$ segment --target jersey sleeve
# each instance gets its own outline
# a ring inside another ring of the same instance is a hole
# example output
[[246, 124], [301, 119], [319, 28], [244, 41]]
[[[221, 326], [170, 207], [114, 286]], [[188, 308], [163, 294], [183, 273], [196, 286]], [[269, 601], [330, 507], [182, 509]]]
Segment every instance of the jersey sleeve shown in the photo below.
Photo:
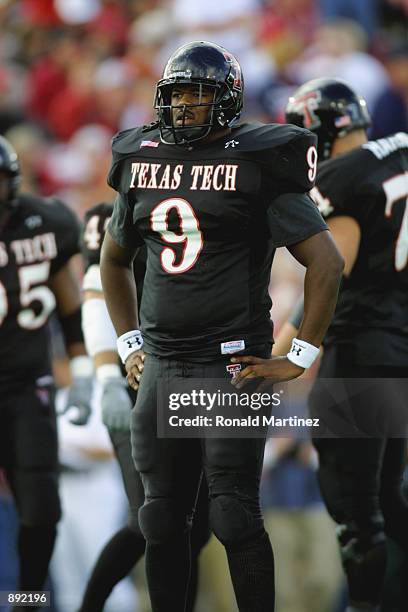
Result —
[[272, 239], [275, 248], [291, 245], [306, 239], [324, 230], [328, 229], [326, 224], [312, 199], [307, 194], [299, 193], [287, 193], [277, 196], [269, 205], [267, 211], [268, 226]]
[[258, 140], [262, 145], [256, 153], [257, 158], [262, 164], [263, 189], [268, 192], [281, 193], [307, 192], [313, 187], [317, 170], [317, 139], [315, 135], [307, 130], [290, 125], [278, 125], [272, 124], [268, 126], [264, 126], [259, 133]]
[[82, 229], [81, 242], [81, 250], [86, 271], [93, 265], [99, 265], [100, 261], [101, 249], [106, 229], [113, 212], [113, 204], [102, 203], [95, 206], [88, 210], [85, 215]]
[[274, 162], [271, 169], [274, 175], [277, 179], [283, 185], [284, 191], [295, 192], [307, 192], [311, 190], [315, 181], [317, 169], [317, 139], [315, 135], [303, 129], [302, 132], [283, 146], [278, 148], [278, 156]]
[[107, 180], [108, 185], [116, 191], [120, 193], [126, 193], [129, 187], [125, 185], [126, 180], [126, 176], [123, 176], [123, 161], [139, 149], [143, 131], [143, 128], [132, 128], [118, 133], [113, 137], [111, 146], [112, 154], [111, 164], [108, 175]]
[[57, 244], [57, 256], [52, 263], [51, 273], [55, 273], [65, 265], [72, 256], [80, 252], [80, 223], [78, 218], [74, 212], [66, 205], [59, 200], [55, 200], [48, 205], [53, 207], [56, 240]]
[[133, 223], [132, 213], [125, 196], [118, 194], [115, 201], [112, 216], [108, 225], [108, 231], [117, 244], [123, 248], [132, 249], [136, 249], [142, 246], [144, 242], [138, 231], [136, 229]]

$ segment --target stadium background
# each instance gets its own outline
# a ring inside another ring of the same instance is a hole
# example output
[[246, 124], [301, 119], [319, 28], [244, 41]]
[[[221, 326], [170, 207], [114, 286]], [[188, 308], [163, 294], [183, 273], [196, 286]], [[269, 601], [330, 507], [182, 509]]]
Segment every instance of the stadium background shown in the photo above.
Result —
[[[58, 195], [82, 217], [87, 208], [100, 201], [111, 201], [114, 195], [105, 182], [110, 160], [110, 138], [116, 131], [151, 121], [154, 87], [167, 56], [181, 43], [197, 39], [215, 41], [236, 54], [243, 68], [246, 85], [245, 120], [282, 121], [286, 99], [297, 85], [308, 79], [327, 75], [345, 79], [366, 98], [373, 120], [370, 136], [377, 138], [408, 129], [408, 0], [0, 0], [0, 133], [10, 140], [20, 156], [23, 176], [22, 190], [45, 195]], [[282, 439], [268, 442], [263, 480], [263, 500], [266, 522], [277, 557], [278, 612], [339, 612], [342, 608], [343, 586], [333, 531], [320, 500], [314, 475], [315, 457], [309, 445]], [[50, 588], [55, 591], [53, 610], [74, 612], [91, 566], [104, 542], [126, 519], [126, 504], [120, 478], [105, 431], [101, 425], [96, 396], [94, 417], [82, 431], [60, 420], [62, 477], [61, 485], [64, 513], [50, 575]], [[213, 541], [203, 554], [201, 588], [197, 612], [234, 612], [235, 608], [223, 550]], [[272, 273], [273, 318], [279, 329], [301, 289], [302, 272], [286, 250], [279, 249]], [[15, 519], [11, 500], [0, 476], [0, 591], [15, 587], [16, 561], [13, 550]], [[106, 609], [110, 612], [146, 612], [148, 608], [141, 564], [132, 577], [117, 588]], [[56, 374], [61, 388], [68, 384], [58, 329], [53, 333], [56, 359]]]

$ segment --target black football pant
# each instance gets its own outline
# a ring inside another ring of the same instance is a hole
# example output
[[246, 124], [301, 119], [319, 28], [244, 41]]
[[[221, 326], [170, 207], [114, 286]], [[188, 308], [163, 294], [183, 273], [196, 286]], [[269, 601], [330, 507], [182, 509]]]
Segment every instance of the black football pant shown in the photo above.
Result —
[[259, 487], [265, 439], [174, 439], [157, 437], [157, 384], [160, 379], [166, 381], [189, 378], [204, 379], [231, 379], [225, 368], [230, 359], [204, 364], [190, 363], [158, 358], [147, 354], [136, 404], [132, 414], [132, 450], [135, 464], [141, 475], [145, 490], [145, 502], [139, 513], [140, 525], [147, 542], [146, 555], [146, 571], [153, 612], [184, 612], [186, 608], [186, 597], [191, 569], [190, 523], [194, 521], [195, 502], [202, 471], [208, 486], [210, 505], [210, 527], [225, 547], [236, 598], [240, 612], [272, 612], [274, 608], [274, 573], [272, 549], [264, 527], [259, 502]]
[[0, 466], [4, 468], [5, 474], [13, 495], [19, 519], [18, 548], [20, 569], [19, 590], [42, 591], [46, 577], [56, 535], [56, 526], [61, 514], [58, 486], [58, 447], [53, 387], [31, 384], [24, 385], [19, 392], [7, 393], [0, 391]]
[[[378, 604], [381, 598], [386, 568], [386, 537], [402, 551], [408, 551], [408, 505], [401, 488], [406, 459], [406, 440], [402, 438], [346, 438], [315, 438], [314, 443], [319, 455], [319, 466], [318, 475], [321, 491], [329, 513], [339, 526], [338, 533], [343, 563], [347, 578], [351, 602]], [[362, 366], [354, 363], [346, 347], [332, 345], [325, 350], [317, 378], [342, 378], [346, 379], [361, 378], [408, 378], [408, 369], [379, 366]], [[361, 420], [365, 406], [372, 406], [372, 396], [359, 393], [355, 395], [350, 391], [347, 399], [356, 421]], [[324, 407], [317, 381], [310, 397], [311, 410], [316, 413], [318, 403], [321, 417]], [[407, 601], [387, 612], [399, 612], [408, 608]], [[405, 435], [402, 427], [401, 435]]]
[[[123, 482], [129, 504], [129, 518], [128, 525], [115, 534], [102, 550], [89, 579], [80, 610], [84, 612], [101, 612], [107, 599], [115, 585], [127, 575], [144, 554], [146, 542], [139, 526], [139, 511], [144, 502], [144, 488], [139, 474], [136, 469], [132, 458], [130, 432], [118, 431], [108, 431], [121, 472]], [[187, 612], [192, 612], [196, 598], [198, 582], [198, 556], [202, 548], [208, 540], [210, 535], [208, 521], [208, 495], [205, 484], [201, 487], [197, 507], [197, 519], [194, 525], [192, 536], [192, 577], [189, 590]], [[136, 394], [129, 389], [132, 401], [136, 402]]]

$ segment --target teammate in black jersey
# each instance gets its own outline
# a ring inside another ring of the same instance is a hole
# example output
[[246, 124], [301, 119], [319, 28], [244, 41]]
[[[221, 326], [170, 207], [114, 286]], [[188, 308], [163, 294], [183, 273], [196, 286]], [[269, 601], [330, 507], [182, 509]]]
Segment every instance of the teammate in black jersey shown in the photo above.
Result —
[[[116, 345], [116, 335], [109, 317], [103, 296], [99, 270], [101, 248], [106, 228], [113, 211], [113, 204], [101, 203], [88, 210], [84, 219], [84, 230], [82, 236], [82, 250], [86, 272], [84, 278], [84, 302], [82, 311], [84, 336], [88, 352], [93, 358], [96, 371], [96, 376], [102, 387], [101, 405], [103, 422], [107, 427], [120, 468], [129, 504], [129, 523], [115, 534], [104, 547], [92, 571], [81, 606], [81, 612], [101, 612], [105, 602], [115, 585], [128, 574], [145, 552], [145, 540], [139, 528], [138, 512], [144, 501], [144, 492], [140, 477], [134, 466], [131, 453], [130, 432], [130, 420], [131, 412], [136, 400], [136, 394], [127, 384], [124, 369], [119, 366]], [[198, 553], [209, 537], [208, 522], [208, 497], [204, 483], [200, 492], [198, 518], [193, 529], [193, 553], [192, 576], [187, 612], [191, 611], [194, 605], [197, 587], [198, 567]], [[140, 304], [146, 267], [146, 249], [142, 247], [133, 261], [133, 272], [138, 291], [138, 300]]]
[[86, 356], [81, 329], [80, 295], [70, 259], [79, 249], [79, 225], [73, 213], [59, 201], [24, 194], [18, 195], [20, 172], [16, 153], [4, 138], [0, 137], [0, 416], [0, 464], [4, 470], [15, 500], [19, 518], [18, 549], [20, 568], [19, 590], [37, 591], [42, 589], [56, 536], [56, 525], [60, 517], [60, 505], [58, 493], [58, 464], [53, 382], [52, 378], [47, 321], [52, 312], [56, 309], [61, 324], [72, 366], [73, 380], [66, 407], [76, 406], [80, 412], [71, 420], [78, 424], [84, 424], [89, 415], [92, 386], [92, 365]]
[[[287, 126], [250, 124], [234, 127], [243, 105], [243, 77], [237, 60], [226, 50], [212, 43], [194, 42], [180, 48], [170, 57], [156, 91], [157, 124], [120, 133], [113, 141], [113, 160], [108, 182], [119, 192], [102, 251], [101, 276], [109, 311], [118, 336], [118, 346], [132, 388], [140, 386], [132, 421], [132, 452], [145, 489], [146, 500], [138, 515], [146, 543], [146, 569], [153, 612], [184, 611], [189, 572], [189, 533], [187, 527], [192, 511], [202, 467], [209, 487], [211, 528], [225, 547], [238, 606], [241, 612], [268, 612], [274, 609], [273, 555], [259, 506], [259, 483], [264, 447], [264, 439], [172, 439], [156, 437], [157, 379], [231, 378], [227, 370], [232, 353], [270, 357], [272, 340], [268, 286], [275, 248], [284, 245], [306, 266], [307, 315], [299, 337], [307, 358], [300, 361], [284, 358], [275, 361], [276, 376], [284, 380], [297, 377], [313, 359], [332, 316], [343, 263], [316, 208], [307, 194], [314, 182], [317, 156], [314, 137], [306, 130]], [[136, 250], [145, 243], [147, 250], [147, 268], [138, 329], [136, 293], [131, 265]]]
[[[334, 317], [324, 341], [324, 353], [318, 376], [322, 378], [408, 378], [408, 135], [400, 133], [378, 141], [368, 142], [365, 130], [370, 121], [365, 102], [343, 82], [331, 79], [319, 79], [305, 84], [290, 99], [287, 109], [287, 120], [310, 129], [318, 135], [319, 165], [313, 196], [326, 219], [345, 261], [344, 277]], [[381, 597], [386, 566], [385, 534], [388, 539], [390, 585], [383, 595], [382, 612], [401, 612], [407, 609], [408, 602], [401, 589], [406, 583], [408, 539], [408, 507], [401, 493], [401, 481], [406, 459], [406, 443], [403, 429], [400, 438], [320, 439], [315, 441], [319, 454], [319, 481], [328, 510], [340, 527], [338, 532], [344, 567], [348, 580], [350, 603], [349, 611], [376, 610]], [[298, 307], [284, 333], [286, 337], [278, 340], [280, 354], [286, 350], [288, 340], [295, 335], [303, 317], [303, 307]], [[372, 396], [349, 395], [348, 403], [358, 424], [362, 408], [374, 408]], [[318, 383], [310, 396], [312, 409], [322, 398]], [[325, 397], [327, 411], [332, 409], [330, 398]]]

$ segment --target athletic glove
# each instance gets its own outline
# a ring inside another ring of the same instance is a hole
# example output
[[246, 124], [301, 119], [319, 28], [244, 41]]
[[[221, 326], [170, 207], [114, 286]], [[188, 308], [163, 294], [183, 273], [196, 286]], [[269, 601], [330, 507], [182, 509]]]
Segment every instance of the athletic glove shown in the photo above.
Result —
[[86, 425], [91, 414], [91, 401], [93, 389], [93, 378], [88, 376], [74, 377], [68, 392], [67, 400], [64, 408], [61, 414], [65, 414], [72, 410], [73, 414], [68, 419], [70, 423], [80, 426]]
[[93, 367], [91, 359], [88, 356], [82, 355], [71, 359], [71, 366], [72, 382], [68, 394], [65, 405], [59, 414], [66, 414], [72, 410], [72, 414], [67, 417], [70, 423], [81, 426], [87, 424], [91, 413], [91, 402], [93, 391]]
[[118, 378], [108, 378], [103, 381], [102, 395], [101, 399], [102, 419], [106, 427], [111, 431], [119, 431], [128, 432], [130, 428], [130, 415], [133, 404], [128, 393], [128, 387], [126, 379], [122, 377]]

